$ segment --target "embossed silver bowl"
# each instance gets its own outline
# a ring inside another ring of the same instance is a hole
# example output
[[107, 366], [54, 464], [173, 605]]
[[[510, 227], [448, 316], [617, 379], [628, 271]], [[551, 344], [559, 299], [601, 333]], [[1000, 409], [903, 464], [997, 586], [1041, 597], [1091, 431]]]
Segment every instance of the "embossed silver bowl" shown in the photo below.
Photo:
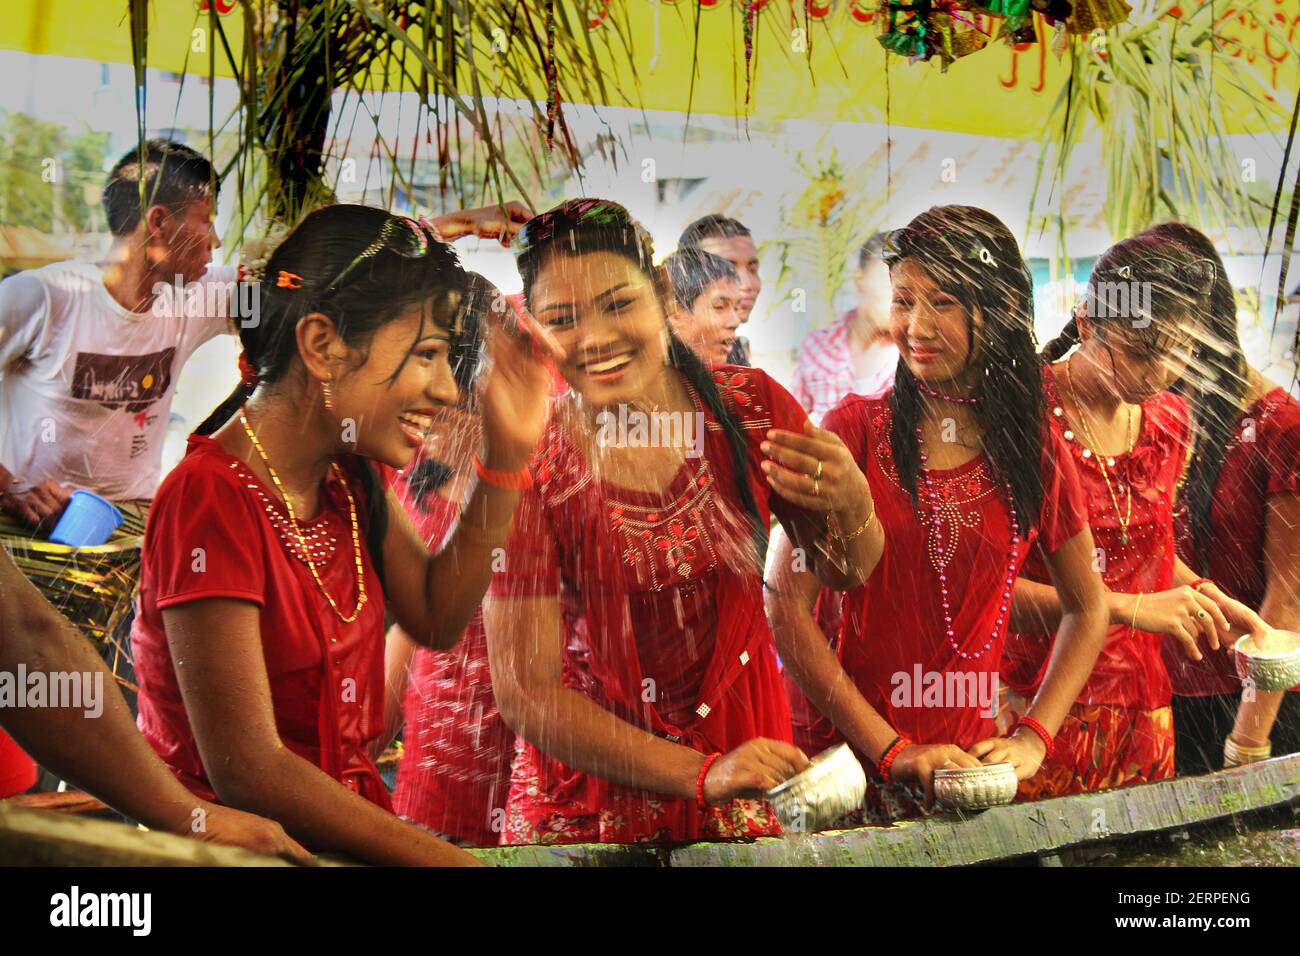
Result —
[[1258, 691], [1285, 691], [1300, 683], [1300, 634], [1282, 630], [1268, 630], [1260, 641], [1253, 634], [1242, 638], [1235, 644], [1237, 673], [1243, 681], [1251, 680]]
[[847, 744], [840, 744], [814, 757], [809, 768], [766, 793], [766, 799], [773, 804], [784, 830], [788, 832], [811, 832], [826, 827], [844, 814], [861, 806], [865, 795], [867, 775]]
[[1011, 803], [1017, 793], [1018, 781], [1014, 767], [1009, 763], [999, 763], [973, 768], [942, 768], [934, 771], [933, 781], [937, 800], [947, 808], [973, 810]]

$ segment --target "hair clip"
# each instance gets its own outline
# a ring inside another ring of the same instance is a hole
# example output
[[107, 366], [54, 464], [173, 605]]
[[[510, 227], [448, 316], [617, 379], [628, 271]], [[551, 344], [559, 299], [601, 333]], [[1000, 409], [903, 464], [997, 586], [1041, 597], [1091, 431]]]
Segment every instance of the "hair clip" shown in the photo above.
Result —
[[292, 289], [298, 289], [302, 288], [303, 276], [289, 272], [285, 270], [280, 270], [277, 279], [277, 287]]

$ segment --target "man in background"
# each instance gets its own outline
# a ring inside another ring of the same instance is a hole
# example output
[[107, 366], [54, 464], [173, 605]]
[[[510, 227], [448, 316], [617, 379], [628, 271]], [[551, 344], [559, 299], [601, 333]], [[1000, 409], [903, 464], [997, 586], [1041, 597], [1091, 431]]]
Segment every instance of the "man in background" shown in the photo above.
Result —
[[828, 326], [809, 334], [800, 348], [791, 391], [816, 423], [849, 393], [871, 395], [891, 385], [898, 360], [898, 352], [891, 339], [889, 325], [891, 290], [889, 271], [881, 257], [886, 233], [880, 231], [867, 239], [860, 248], [853, 280], [858, 297], [855, 307]]
[[[742, 324], [748, 321], [762, 286], [759, 270], [758, 251], [748, 228], [737, 220], [720, 215], [709, 215], [694, 221], [685, 228], [678, 240], [678, 250], [696, 248], [720, 257], [731, 263], [737, 273], [739, 289], [738, 310]], [[751, 365], [749, 340], [738, 335], [726, 360], [730, 364], [746, 366]]]

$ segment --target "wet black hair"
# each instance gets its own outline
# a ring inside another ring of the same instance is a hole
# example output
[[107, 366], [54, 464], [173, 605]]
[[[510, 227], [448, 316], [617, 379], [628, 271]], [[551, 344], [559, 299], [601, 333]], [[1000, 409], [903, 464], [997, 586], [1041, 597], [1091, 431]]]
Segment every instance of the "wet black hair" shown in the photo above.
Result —
[[712, 214], [693, 221], [683, 230], [678, 241], [678, 248], [698, 248], [704, 240], [711, 238], [728, 239], [741, 237], [752, 238], [751, 231], [738, 220], [718, 214]]
[[596, 199], [570, 200], [530, 220], [516, 239], [517, 265], [523, 281], [526, 302], [530, 299], [539, 273], [552, 258], [606, 252], [625, 257], [651, 278], [665, 316], [665, 328], [669, 339], [668, 362], [683, 375], [721, 426], [728, 440], [738, 496], [751, 525], [761, 568], [766, 558], [769, 530], [762, 520], [748, 480], [748, 444], [738, 418], [726, 404], [708, 367], [673, 332], [667, 321], [670, 292], [666, 271], [653, 265], [653, 242], [647, 231], [618, 203]]
[[[1037, 523], [1043, 502], [1042, 453], [1046, 435], [1042, 374], [1034, 333], [1032, 277], [1012, 233], [998, 218], [981, 208], [950, 205], [930, 207], [902, 229], [889, 233], [882, 258], [892, 271], [903, 260], [915, 261], [938, 287], [955, 298], [966, 308], [969, 341], [979, 348], [980, 374], [974, 389], [974, 412], [983, 432], [983, 448], [997, 480], [1009, 482], [1021, 527], [1025, 530]], [[916, 432], [922, 410], [918, 382], [901, 358], [889, 398], [892, 416], [890, 442], [901, 484], [919, 511], [917, 482], [920, 469], [920, 450]], [[981, 329], [975, 329], [975, 309], [982, 313]]]
[[[143, 166], [140, 148], [132, 148], [119, 159], [110, 172], [102, 192], [102, 200], [109, 230], [115, 237], [131, 233], [141, 221], [142, 210], [154, 205], [160, 205], [176, 211], [199, 199], [211, 197], [214, 201], [219, 190], [219, 180], [210, 161], [191, 147], [164, 139], [153, 139], [143, 143]], [[144, 182], [142, 197], [141, 178]]]
[[699, 297], [713, 284], [724, 279], [738, 280], [738, 275], [734, 267], [728, 260], [698, 248], [689, 247], [680, 250], [667, 257], [662, 264], [667, 271], [674, 299], [683, 310], [690, 311]]
[[[239, 337], [247, 360], [257, 375], [259, 385], [274, 387], [300, 362], [295, 331], [300, 318], [317, 311], [331, 318], [344, 343], [365, 353], [375, 333], [408, 307], [429, 302], [432, 320], [443, 328], [456, 329], [470, 283], [452, 248], [434, 238], [424, 227], [376, 208], [342, 203], [316, 210], [303, 219], [271, 254], [260, 288], [258, 322], [240, 323]], [[383, 580], [383, 544], [388, 522], [387, 498], [371, 465], [358, 458], [364, 498], [366, 545], [379, 577]], [[194, 432], [209, 436], [225, 424], [242, 406], [255, 388], [240, 383]], [[414, 238], [422, 233], [428, 244], [422, 256], [406, 256], [387, 245], [358, 262], [358, 257], [388, 230]], [[282, 272], [290, 277], [283, 286], [278, 280]], [[452, 350], [455, 355], [458, 336], [453, 334]], [[398, 219], [398, 229], [386, 225]]]
[[[1207, 259], [1168, 239], [1145, 233], [1118, 242], [1105, 251], [1095, 264], [1089, 279], [1086, 305], [1087, 313], [1098, 335], [1110, 346], [1110, 333], [1123, 330], [1140, 350], [1155, 356], [1167, 352], [1170, 335], [1191, 331], [1195, 340], [1208, 328], [1207, 306], [1216, 267]], [[1064, 357], [1080, 340], [1077, 318], [1073, 315], [1061, 333], [1043, 348], [1043, 358], [1050, 363]], [[1137, 294], [1138, 290], [1149, 290], [1149, 305], [1142, 302], [1147, 296]], [[1192, 328], [1187, 328], [1184, 320], [1191, 316]]]
[[1199, 567], [1205, 568], [1211, 541], [1211, 508], [1226, 449], [1239, 420], [1248, 384], [1248, 366], [1240, 343], [1235, 297], [1220, 256], [1208, 236], [1188, 224], [1169, 222], [1152, 227], [1141, 234], [1177, 243], [1196, 256], [1210, 261], [1215, 267], [1215, 280], [1208, 299], [1208, 334], [1185, 375], [1171, 388], [1188, 402], [1193, 416], [1193, 451], [1183, 491], [1191, 526], [1194, 552]]

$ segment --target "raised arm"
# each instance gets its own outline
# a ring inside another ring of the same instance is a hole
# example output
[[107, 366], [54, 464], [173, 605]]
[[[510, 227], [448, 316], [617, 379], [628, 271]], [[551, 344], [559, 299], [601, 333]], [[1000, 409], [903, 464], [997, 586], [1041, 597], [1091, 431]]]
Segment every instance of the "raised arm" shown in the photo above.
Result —
[[96, 689], [97, 707], [84, 700], [82, 708], [13, 708], [0, 711], [4, 727], [27, 753], [61, 778], [95, 795], [124, 815], [155, 829], [303, 861], [311, 859], [304, 849], [288, 837], [277, 823], [197, 799], [176, 780], [135, 727], [132, 716], [113, 679], [89, 642], [45, 600], [0, 547], [0, 671], [14, 673], [21, 663], [30, 672], [89, 675]]
[[[343, 852], [358, 859], [389, 865], [474, 865], [478, 862], [470, 855], [406, 823], [352, 791], [285, 747], [278, 734], [259, 627], [259, 608], [253, 603], [227, 599], [200, 599], [163, 610], [167, 638], [185, 707], [208, 778], [223, 803], [277, 820], [292, 834], [317, 849]], [[338, 689], [322, 688], [322, 693], [336, 693]]]
[[[579, 771], [625, 785], [687, 799], [695, 799], [697, 781], [707, 755], [636, 728], [562, 682], [563, 628], [559, 600], [555, 597], [504, 598], [489, 596], [483, 607], [493, 688], [500, 712], [511, 729], [550, 756]], [[705, 781], [704, 798], [718, 804], [737, 797], [756, 797], [807, 766], [806, 756], [784, 742], [754, 738], [712, 763]]]

